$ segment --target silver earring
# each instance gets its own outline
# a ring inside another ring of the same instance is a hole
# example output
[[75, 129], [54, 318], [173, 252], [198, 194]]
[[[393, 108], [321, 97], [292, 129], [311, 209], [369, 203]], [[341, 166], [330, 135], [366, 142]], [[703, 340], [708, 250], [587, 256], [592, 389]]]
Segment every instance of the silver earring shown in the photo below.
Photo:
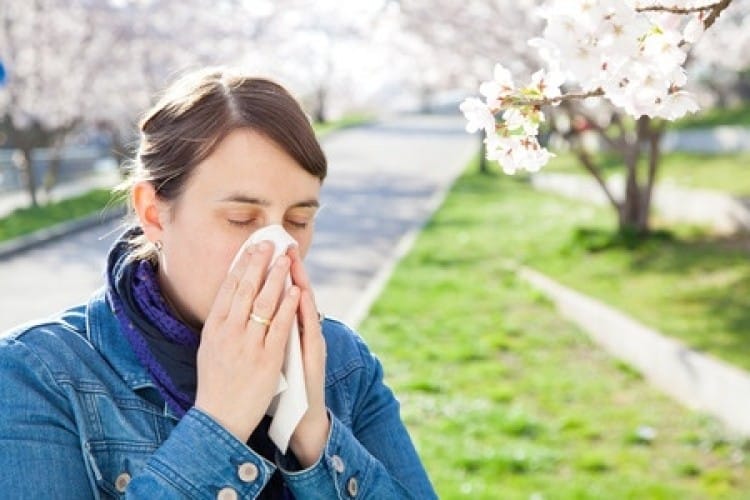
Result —
[[157, 252], [161, 253], [161, 252], [163, 248], [163, 244], [161, 240], [157, 240], [154, 244], [156, 248]]

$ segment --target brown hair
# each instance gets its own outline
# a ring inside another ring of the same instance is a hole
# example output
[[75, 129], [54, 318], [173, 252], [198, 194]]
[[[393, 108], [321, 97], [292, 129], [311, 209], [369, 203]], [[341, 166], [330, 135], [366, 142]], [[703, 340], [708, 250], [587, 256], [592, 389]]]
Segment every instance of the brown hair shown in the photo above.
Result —
[[[151, 183], [161, 199], [171, 202], [178, 199], [196, 165], [206, 159], [229, 133], [238, 128], [247, 128], [262, 134], [277, 144], [305, 170], [323, 181], [327, 171], [327, 162], [307, 117], [297, 102], [283, 87], [269, 80], [252, 77], [220, 68], [213, 68], [187, 74], [169, 87], [156, 105], [147, 112], [140, 123], [140, 144], [128, 179], [120, 189], [129, 193], [135, 183], [145, 180]], [[156, 260], [155, 247], [142, 234], [130, 240], [133, 247], [132, 258]]]

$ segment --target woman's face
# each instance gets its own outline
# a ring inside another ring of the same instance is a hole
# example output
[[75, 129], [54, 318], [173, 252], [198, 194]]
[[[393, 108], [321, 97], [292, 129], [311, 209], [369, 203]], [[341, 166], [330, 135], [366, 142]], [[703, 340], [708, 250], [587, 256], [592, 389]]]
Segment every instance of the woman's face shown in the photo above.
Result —
[[319, 206], [320, 179], [306, 171], [276, 144], [259, 133], [246, 129], [237, 129], [229, 134], [211, 155], [196, 167], [179, 198], [160, 210], [161, 233], [159, 237], [163, 244], [160, 259], [160, 279], [163, 290], [185, 320], [194, 325], [203, 325], [218, 290], [235, 255], [246, 240], [257, 229], [272, 224], [280, 224], [296, 239], [303, 258], [312, 242], [314, 218]]

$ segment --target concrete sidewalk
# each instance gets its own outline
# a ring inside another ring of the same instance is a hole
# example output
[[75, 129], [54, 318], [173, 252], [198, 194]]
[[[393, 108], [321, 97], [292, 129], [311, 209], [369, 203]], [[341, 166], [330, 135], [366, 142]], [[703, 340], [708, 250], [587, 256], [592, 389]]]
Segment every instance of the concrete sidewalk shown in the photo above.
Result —
[[[366, 126], [338, 131], [322, 141], [329, 160], [329, 174], [322, 193], [323, 208], [316, 222], [316, 235], [307, 263], [315, 288], [319, 308], [327, 314], [355, 324], [362, 318], [393, 265], [440, 202], [445, 192], [476, 151], [476, 139], [464, 131], [464, 119], [460, 116], [405, 116]], [[104, 282], [102, 274], [107, 249], [120, 230], [118, 220], [56, 240], [0, 262], [0, 331], [82, 301]]]
[[663, 151], [682, 151], [706, 153], [721, 153], [750, 151], [750, 128], [742, 126], [730, 126], [724, 125], [708, 128], [677, 130], [671, 130], [665, 134], [662, 147]]

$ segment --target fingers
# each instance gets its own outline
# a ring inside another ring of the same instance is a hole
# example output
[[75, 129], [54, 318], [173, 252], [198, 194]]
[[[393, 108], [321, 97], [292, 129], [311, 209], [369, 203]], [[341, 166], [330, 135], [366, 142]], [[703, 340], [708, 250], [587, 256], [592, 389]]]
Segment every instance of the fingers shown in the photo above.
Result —
[[293, 285], [289, 289], [284, 295], [282, 299], [277, 312], [272, 321], [265, 338], [265, 343], [266, 347], [278, 353], [282, 352], [286, 349], [286, 345], [296, 313], [299, 307], [300, 297], [300, 289]]
[[314, 302], [312, 294], [309, 290], [302, 290], [301, 295], [299, 309], [299, 317], [301, 337], [301, 344], [306, 366], [310, 364], [319, 365], [325, 358], [325, 342], [322, 333], [317, 309]]
[[243, 325], [246, 323], [251, 311], [252, 304], [256, 297], [263, 282], [273, 250], [273, 246], [267, 242], [260, 242], [250, 256], [250, 261], [238, 283], [235, 288], [229, 312], [227, 315], [227, 321], [236, 325]]
[[311, 286], [309, 278], [303, 264], [302, 259], [299, 253], [299, 248], [295, 246], [288, 251], [288, 254], [292, 261], [291, 268], [291, 277], [293, 282], [303, 290], [307, 290], [311, 289]]
[[276, 310], [286, 283], [286, 277], [288, 276], [290, 263], [289, 258], [285, 255], [279, 256], [270, 269], [264, 285], [260, 292], [255, 298], [252, 304], [251, 312], [248, 312], [251, 319], [248, 326], [251, 333], [259, 332], [264, 335], [268, 325], [263, 323], [263, 320], [271, 320], [277, 314]]
[[[289, 250], [289, 255], [292, 261], [291, 266], [291, 278], [293, 283], [300, 287], [300, 288], [304, 296], [306, 291], [310, 300], [315, 318], [318, 323], [321, 321], [321, 317], [317, 308], [315, 301], [311, 283], [308, 275], [297, 247], [295, 247]], [[301, 298], [301, 302], [305, 301]]]
[[243, 250], [238, 259], [236, 259], [228, 271], [218, 290], [212, 307], [206, 320], [206, 324], [225, 319], [228, 315], [231, 308], [235, 292], [247, 270], [251, 260], [253, 253], [257, 252], [257, 245], [253, 245]]
[[312, 294], [310, 290], [303, 290], [300, 302], [300, 320], [305, 330], [311, 325], [318, 329], [320, 323], [318, 313]]

